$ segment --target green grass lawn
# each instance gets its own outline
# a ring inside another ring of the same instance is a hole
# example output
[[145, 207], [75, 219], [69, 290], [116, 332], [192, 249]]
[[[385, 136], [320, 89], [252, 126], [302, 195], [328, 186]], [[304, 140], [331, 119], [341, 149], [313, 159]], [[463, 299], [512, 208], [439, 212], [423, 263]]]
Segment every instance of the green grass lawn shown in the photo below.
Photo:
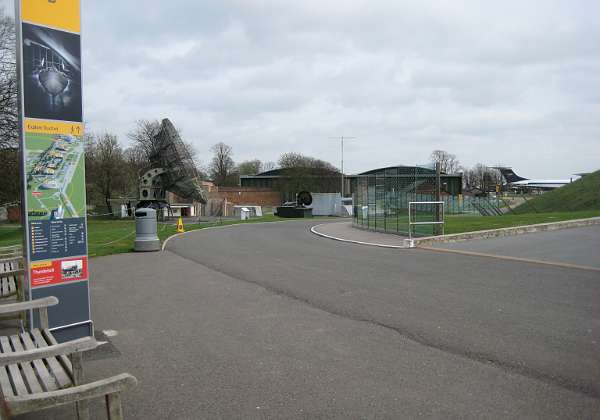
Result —
[[[375, 218], [371, 216], [368, 220], [368, 224], [370, 229], [387, 232], [397, 233], [403, 235], [408, 235], [408, 215], [398, 216], [389, 216], [385, 218], [382, 216]], [[434, 234], [433, 225], [413, 225], [413, 234], [416, 236], [430, 236]], [[433, 217], [431, 213], [426, 215], [420, 215], [416, 219], [416, 221], [432, 221]]]
[[590, 210], [588, 211], [564, 212], [536, 213], [522, 214], [507, 214], [500, 216], [479, 216], [471, 215], [467, 216], [457, 215], [450, 215], [446, 217], [444, 233], [448, 234], [501, 228], [528, 225], [542, 223], [556, 222], [565, 220], [580, 219], [600, 216], [600, 210]]
[[20, 225], [10, 224], [0, 224], [0, 246], [6, 246], [20, 244], [22, 243], [22, 231]]

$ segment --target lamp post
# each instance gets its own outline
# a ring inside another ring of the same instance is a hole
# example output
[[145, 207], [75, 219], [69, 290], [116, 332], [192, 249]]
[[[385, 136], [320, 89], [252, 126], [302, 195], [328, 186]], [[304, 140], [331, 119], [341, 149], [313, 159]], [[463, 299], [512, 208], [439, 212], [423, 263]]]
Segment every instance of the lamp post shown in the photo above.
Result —
[[357, 138], [355, 137], [342, 136], [338, 137], [330, 137], [330, 139], [340, 139], [341, 143], [341, 197], [344, 198], [344, 191], [345, 187], [344, 182], [344, 140], [353, 140]]

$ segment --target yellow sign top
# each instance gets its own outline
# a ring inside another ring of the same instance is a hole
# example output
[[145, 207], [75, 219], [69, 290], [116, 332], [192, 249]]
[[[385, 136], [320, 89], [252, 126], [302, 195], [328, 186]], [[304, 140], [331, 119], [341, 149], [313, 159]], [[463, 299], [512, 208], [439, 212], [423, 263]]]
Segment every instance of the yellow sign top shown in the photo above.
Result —
[[80, 0], [21, 0], [21, 16], [22, 20], [27, 22], [69, 31], [79, 33], [81, 25], [80, 22]]
[[83, 135], [84, 129], [83, 124], [78, 122], [56, 121], [41, 120], [25, 119], [24, 126], [25, 133], [49, 134], [56, 135], [75, 135], [79, 136]]

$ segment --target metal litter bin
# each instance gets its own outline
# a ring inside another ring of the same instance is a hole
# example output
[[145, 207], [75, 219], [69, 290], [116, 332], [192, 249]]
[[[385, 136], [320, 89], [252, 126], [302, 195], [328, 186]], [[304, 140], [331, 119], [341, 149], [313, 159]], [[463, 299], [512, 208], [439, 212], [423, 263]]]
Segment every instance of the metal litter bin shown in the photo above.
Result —
[[136, 226], [136, 235], [134, 247], [134, 250], [139, 252], [154, 251], [159, 251], [161, 247], [160, 245], [160, 241], [157, 235], [157, 227], [156, 210], [149, 208], [141, 208], [136, 210], [135, 214]]

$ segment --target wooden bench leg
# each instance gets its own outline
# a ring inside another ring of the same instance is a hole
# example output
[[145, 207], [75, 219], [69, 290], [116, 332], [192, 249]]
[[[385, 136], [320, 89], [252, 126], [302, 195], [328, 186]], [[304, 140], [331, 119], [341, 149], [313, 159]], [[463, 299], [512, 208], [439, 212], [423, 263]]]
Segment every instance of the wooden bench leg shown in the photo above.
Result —
[[83, 401], [76, 402], [76, 407], [78, 420], [90, 420], [89, 403], [87, 400], [81, 400]]
[[[82, 357], [82, 353], [77, 352], [70, 355], [72, 365], [73, 375], [73, 380], [75, 385], [81, 385], [83, 382], [83, 374]], [[89, 400], [83, 400], [76, 403], [76, 408], [78, 420], [90, 420], [89, 404]]]
[[108, 420], [123, 420], [123, 415], [122, 408], [120, 392], [106, 395], [105, 400], [106, 398], [107, 416]]

